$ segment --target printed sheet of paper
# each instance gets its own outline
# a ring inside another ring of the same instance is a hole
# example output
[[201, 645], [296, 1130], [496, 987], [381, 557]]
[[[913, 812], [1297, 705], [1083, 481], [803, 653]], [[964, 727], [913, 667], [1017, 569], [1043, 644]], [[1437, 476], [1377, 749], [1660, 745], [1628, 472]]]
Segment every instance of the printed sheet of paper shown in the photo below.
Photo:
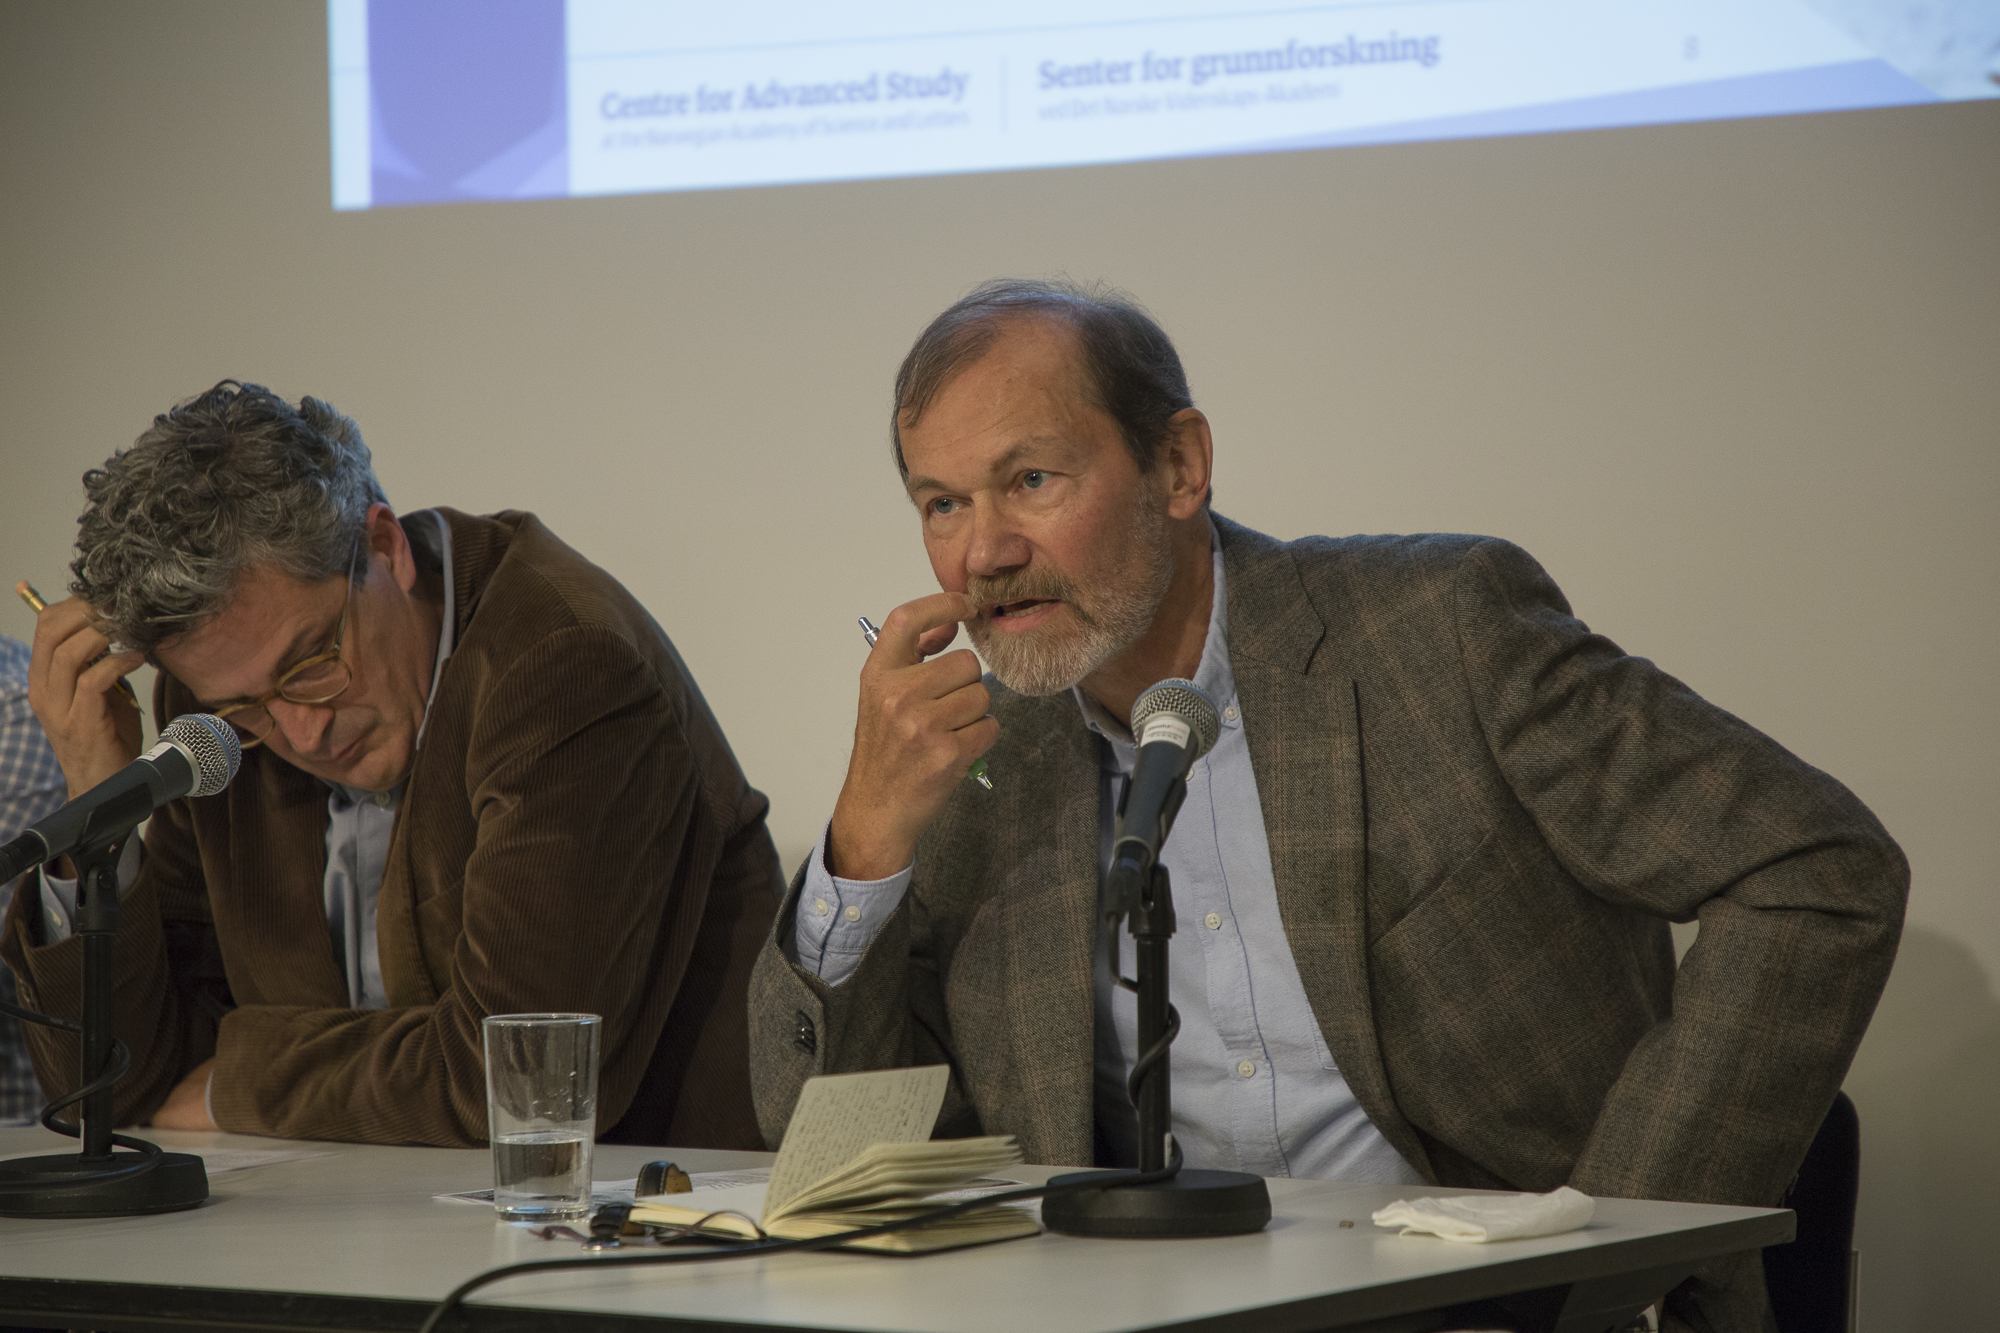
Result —
[[206, 1174], [213, 1175], [293, 1161], [306, 1160], [333, 1155], [325, 1151], [300, 1150], [216, 1149], [194, 1150], [203, 1160]]
[[[701, 1192], [747, 1185], [761, 1185], [768, 1181], [772, 1168], [758, 1167], [723, 1171], [690, 1173], [693, 1192]], [[637, 1182], [636, 1177], [618, 1181], [594, 1181], [592, 1188], [593, 1205], [634, 1202]], [[432, 1195], [435, 1200], [446, 1202], [492, 1205], [494, 1192], [488, 1189]], [[687, 1196], [655, 1196], [666, 1202], [674, 1202]]]
[[648, 1199], [645, 1203], [690, 1209], [701, 1212], [730, 1211], [739, 1212], [752, 1219], [761, 1218], [768, 1186], [760, 1181], [701, 1192], [697, 1195], [671, 1195]]
[[227, 1148], [189, 1149], [176, 1148], [172, 1151], [187, 1152], [202, 1159], [206, 1176], [211, 1176], [288, 1162], [314, 1159], [334, 1155], [330, 1152], [307, 1149], [268, 1150]]
[[795, 1108], [771, 1176], [764, 1207], [765, 1216], [829, 1174], [846, 1165], [872, 1144], [928, 1141], [941, 1109], [950, 1074], [944, 1065], [838, 1075], [823, 1075], [807, 1080]]
[[[609, 1182], [593, 1182], [591, 1202], [593, 1208], [610, 1204], [634, 1202], [635, 1179]], [[442, 1202], [480, 1205], [490, 1207], [494, 1205], [494, 1189], [488, 1188], [479, 1190], [431, 1195], [434, 1200]]]

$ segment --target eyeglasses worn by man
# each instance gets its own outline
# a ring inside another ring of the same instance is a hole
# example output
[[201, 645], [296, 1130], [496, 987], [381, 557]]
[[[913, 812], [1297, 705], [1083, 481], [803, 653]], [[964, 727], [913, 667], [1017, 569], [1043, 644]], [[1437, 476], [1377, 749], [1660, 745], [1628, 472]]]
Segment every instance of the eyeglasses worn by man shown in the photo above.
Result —
[[[1166, 677], [1191, 677], [1220, 708], [1221, 739], [1196, 765], [1162, 860], [1174, 877], [1172, 1129], [1191, 1166], [1340, 1180], [1775, 1205], [1834, 1096], [1891, 966], [1908, 883], [1908, 864], [1874, 817], [1841, 785], [1579, 622], [1546, 572], [1507, 541], [1450, 535], [1276, 541], [1209, 510], [1214, 441], [1165, 332], [1131, 302], [1059, 284], [1000, 282], [977, 289], [924, 330], [896, 378], [891, 439], [940, 591], [890, 611], [861, 675], [855, 745], [825, 837], [795, 880], [752, 982], [753, 1071], [766, 1137], [777, 1138], [808, 1075], [949, 1060], [955, 1077], [939, 1133], [1014, 1133], [1035, 1163], [1132, 1165], [1138, 1145], [1126, 1081], [1139, 1054], [1133, 997], [1111, 981], [1098, 898], [1119, 800], [1135, 764], [1129, 712], [1138, 693]], [[1695, 1277], [1667, 1301], [1666, 1328], [1755, 1331], [1769, 1318], [1755, 1256]], [[1700, 938], [1677, 973], [1668, 922], [1700, 916]], [[991, 668], [946, 647], [962, 622]], [[983, 755], [995, 789], [962, 780]]]
[[[112, 685], [144, 659], [157, 665], [156, 717], [215, 712], [236, 728], [247, 749], [239, 775], [223, 794], [164, 806], [121, 865], [116, 1027], [133, 1060], [116, 1093], [119, 1120], [290, 1137], [448, 1145], [484, 1142], [487, 1124], [479, 1023], [489, 1013], [564, 1011], [604, 1016], [599, 1133], [625, 1141], [757, 1148], [742, 1037], [747, 973], [781, 880], [760, 794], [747, 784], [718, 725], [665, 633], [626, 590], [525, 513], [392, 512], [355, 423], [311, 397], [292, 405], [259, 386], [228, 381], [160, 416], [135, 444], [87, 475], [71, 598], [40, 613], [29, 692], [74, 796], [136, 756], [140, 720]], [[73, 884], [55, 864], [17, 891], [0, 946], [34, 1004], [73, 1013], [80, 979]], [[74, 1054], [36, 1028], [35, 1068], [52, 1096], [75, 1086]]]

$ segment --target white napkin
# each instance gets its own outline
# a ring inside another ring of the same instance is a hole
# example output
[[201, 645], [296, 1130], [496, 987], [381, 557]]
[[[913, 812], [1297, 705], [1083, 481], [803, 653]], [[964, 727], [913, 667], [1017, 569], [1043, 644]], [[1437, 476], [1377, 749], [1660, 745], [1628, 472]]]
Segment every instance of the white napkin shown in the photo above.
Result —
[[1480, 1195], [1395, 1201], [1372, 1215], [1376, 1226], [1402, 1228], [1400, 1235], [1428, 1233], [1450, 1241], [1476, 1243], [1560, 1234], [1586, 1226], [1594, 1214], [1594, 1199], [1565, 1185], [1548, 1194]]

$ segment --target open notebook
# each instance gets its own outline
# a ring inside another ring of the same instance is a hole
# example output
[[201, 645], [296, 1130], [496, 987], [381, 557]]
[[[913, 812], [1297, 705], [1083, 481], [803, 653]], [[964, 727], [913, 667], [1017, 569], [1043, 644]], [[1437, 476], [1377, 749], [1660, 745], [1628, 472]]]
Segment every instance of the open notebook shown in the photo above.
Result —
[[[631, 1222], [686, 1226], [701, 1222], [701, 1230], [720, 1236], [755, 1238], [752, 1216], [768, 1235], [790, 1239], [816, 1238], [912, 1216], [964, 1198], [966, 1187], [988, 1173], [1019, 1163], [1022, 1155], [1011, 1135], [952, 1140], [928, 1140], [944, 1097], [949, 1075], [945, 1065], [812, 1078], [803, 1087], [769, 1182], [703, 1192], [698, 1203], [668, 1202], [689, 1196], [655, 1196], [638, 1202], [630, 1216]], [[857, 1240], [847, 1247], [893, 1253], [921, 1253], [1036, 1234], [1039, 1228], [1031, 1213], [1016, 1207], [992, 1206], [912, 1230]]]

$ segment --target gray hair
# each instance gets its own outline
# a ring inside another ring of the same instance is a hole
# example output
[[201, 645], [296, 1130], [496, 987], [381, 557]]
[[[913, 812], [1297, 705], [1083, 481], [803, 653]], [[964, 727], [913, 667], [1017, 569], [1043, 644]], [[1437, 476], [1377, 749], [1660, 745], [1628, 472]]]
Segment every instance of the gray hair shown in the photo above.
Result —
[[1170, 337], [1132, 297], [1108, 287], [1086, 288], [1066, 279], [1042, 280], [1002, 279], [985, 282], [936, 317], [914, 343], [897, 373], [892, 418], [892, 452], [901, 475], [909, 478], [899, 435], [903, 425], [914, 425], [949, 380], [985, 354], [1010, 322], [1024, 317], [1056, 320], [1071, 329], [1078, 340], [1084, 392], [1118, 425], [1125, 445], [1142, 473], [1152, 472], [1174, 414], [1193, 405], [1184, 370]]
[[83, 476], [88, 504], [81, 515], [71, 591], [95, 608], [114, 643], [147, 653], [219, 612], [248, 568], [266, 564], [297, 581], [314, 582], [348, 570], [371, 504], [387, 502], [356, 423], [318, 399], [303, 397], [295, 407], [262, 386], [227, 380], [161, 414], [133, 444]]

